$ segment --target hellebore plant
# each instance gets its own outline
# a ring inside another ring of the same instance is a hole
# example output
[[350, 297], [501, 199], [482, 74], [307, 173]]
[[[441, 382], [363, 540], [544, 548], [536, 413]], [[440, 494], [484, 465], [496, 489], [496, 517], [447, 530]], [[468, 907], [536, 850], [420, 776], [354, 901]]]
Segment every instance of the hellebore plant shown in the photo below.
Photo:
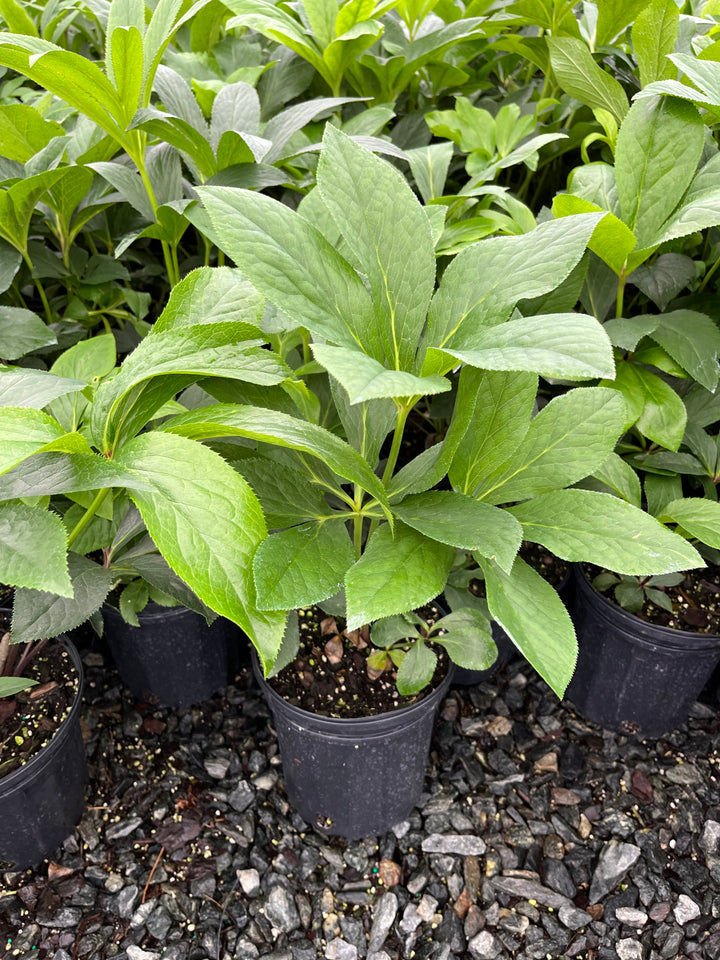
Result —
[[[464, 249], [446, 268], [436, 288], [434, 240], [441, 230], [396, 170], [328, 124], [318, 168], [318, 185], [295, 211], [267, 197], [244, 190], [211, 186], [199, 190], [219, 244], [301, 338], [311, 336], [313, 359], [295, 371], [310, 384], [330, 384], [318, 392], [314, 419], [338, 424], [346, 440], [269, 402], [265, 406], [211, 405], [164, 421], [159, 430], [197, 440], [237, 437], [258, 441], [256, 451], [241, 450], [236, 465], [257, 492], [272, 533], [258, 548], [253, 563], [258, 608], [273, 616], [342, 595], [348, 630], [408, 613], [441, 594], [458, 549], [473, 552], [486, 580], [489, 611], [560, 696], [575, 669], [576, 645], [570, 618], [553, 588], [516, 555], [522, 539], [539, 542], [565, 560], [611, 561], [627, 573], [659, 574], [703, 563], [693, 547], [636, 507], [598, 491], [566, 489], [613, 460], [613, 449], [627, 422], [624, 398], [610, 387], [578, 387], [552, 401], [533, 419], [538, 375], [569, 380], [612, 379], [614, 372], [611, 342], [594, 317], [569, 312], [522, 316], [523, 302], [556, 289], [578, 263], [603, 213], [583, 214], [545, 223], [524, 236], [483, 240]], [[462, 366], [447, 432], [443, 440], [397, 470], [406, 420], [420, 398], [452, 390], [449, 372]], [[470, 668], [485, 668], [494, 655], [489, 620], [478, 610], [466, 609], [456, 642], [440, 637], [457, 663]], [[397, 677], [406, 689], [421, 689], [432, 677], [436, 658], [424, 642], [414, 642], [401, 663]], [[282, 648], [258, 644], [266, 676], [293, 660], [297, 623], [291, 615]], [[379, 459], [387, 435], [392, 435], [386, 459]], [[454, 489], [434, 489], [448, 475]]]
[[[123, 612], [132, 620], [146, 590], [158, 591], [208, 614], [206, 607], [235, 621], [261, 645], [275, 644], [285, 616], [257, 612], [251, 562], [267, 531], [260, 506], [247, 482], [217, 454], [203, 444], [160, 430], [155, 419], [184, 408], [172, 398], [194, 383], [275, 385], [293, 376], [279, 357], [261, 346], [267, 340], [257, 325], [263, 302], [235, 270], [205, 268], [191, 273], [173, 291], [165, 310], [143, 342], [115, 368], [115, 339], [109, 334], [76, 345], [60, 357], [50, 372], [7, 366], [0, 368], [0, 433], [3, 437], [0, 466], [0, 581], [15, 587], [11, 643], [32, 643], [76, 627], [97, 612], [113, 587], [130, 582], [130, 595], [120, 595]], [[0, 696], [7, 695], [12, 685], [0, 681]], [[90, 558], [102, 550], [103, 563]]]

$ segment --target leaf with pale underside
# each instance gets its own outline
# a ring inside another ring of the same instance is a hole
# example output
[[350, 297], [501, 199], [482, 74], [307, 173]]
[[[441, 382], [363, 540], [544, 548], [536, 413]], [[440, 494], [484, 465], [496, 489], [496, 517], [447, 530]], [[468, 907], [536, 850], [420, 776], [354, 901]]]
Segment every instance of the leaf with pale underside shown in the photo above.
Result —
[[611, 113], [619, 126], [628, 111], [628, 98], [619, 81], [601, 68], [594, 60], [585, 42], [573, 37], [552, 37], [547, 40], [553, 71], [561, 88], [571, 96], [593, 109], [602, 109]]
[[451, 382], [444, 377], [436, 376], [420, 377], [404, 370], [388, 369], [376, 360], [358, 350], [313, 343], [312, 348], [317, 361], [337, 380], [347, 392], [351, 405], [373, 399], [394, 398], [431, 395], [451, 390]]
[[568, 612], [553, 587], [525, 562], [518, 557], [509, 576], [496, 565], [477, 557], [484, 574], [490, 613], [532, 665], [559, 697], [563, 696], [574, 671], [577, 658], [577, 645], [574, 628]]
[[352, 545], [344, 520], [305, 523], [271, 535], [261, 543], [253, 561], [253, 568], [259, 608], [269, 610], [288, 610], [316, 603], [334, 595], [342, 585], [344, 576], [354, 559]]
[[631, 575], [661, 574], [704, 566], [704, 561], [697, 552], [685, 539], [670, 531], [647, 513], [609, 494], [593, 491], [572, 489], [554, 491], [512, 508], [512, 512], [523, 526], [525, 537], [531, 541], [541, 543], [558, 556], [572, 562], [588, 561], [620, 573]]
[[67, 394], [83, 390], [86, 386], [85, 382], [55, 376], [44, 371], [0, 365], [0, 407], [26, 407], [40, 410], [53, 400]]
[[136, 437], [123, 446], [116, 461], [141, 483], [136, 487], [132, 479], [127, 483], [128, 491], [139, 510], [151, 536], [170, 566], [210, 608], [236, 623], [248, 634], [257, 647], [263, 662], [272, 662], [278, 651], [285, 625], [285, 613], [258, 611], [252, 571], [252, 558], [267, 532], [259, 503], [247, 482], [216, 453], [183, 437], [154, 432]]
[[610, 388], [576, 388], [552, 400], [533, 420], [515, 455], [494, 474], [487, 477], [477, 490], [476, 498], [495, 504], [524, 500], [578, 481], [592, 473], [607, 460], [625, 426], [626, 412], [622, 397]]
[[394, 535], [388, 524], [381, 525], [370, 539], [361, 558], [351, 567], [346, 576], [347, 620], [348, 629], [356, 629], [379, 618], [409, 611], [421, 606], [436, 596], [442, 591], [455, 556], [455, 549], [428, 538], [400, 522], [395, 527]]
[[2, 503], [0, 507], [0, 582], [8, 585], [38, 589], [46, 589], [65, 597], [72, 597], [73, 590], [67, 569], [66, 549], [67, 535], [60, 517], [51, 512], [17, 503]]
[[478, 552], [497, 561], [502, 568], [509, 572], [521, 543], [522, 529], [507, 512], [473, 499], [461, 493], [446, 491], [432, 491], [407, 497], [393, 508], [397, 516], [406, 524], [431, 538], [458, 548]]
[[140, 478], [131, 474], [117, 463], [91, 453], [75, 452], [37, 452], [0, 477], [0, 501], [57, 494], [97, 490], [104, 487], [125, 487], [129, 481], [140, 485]]

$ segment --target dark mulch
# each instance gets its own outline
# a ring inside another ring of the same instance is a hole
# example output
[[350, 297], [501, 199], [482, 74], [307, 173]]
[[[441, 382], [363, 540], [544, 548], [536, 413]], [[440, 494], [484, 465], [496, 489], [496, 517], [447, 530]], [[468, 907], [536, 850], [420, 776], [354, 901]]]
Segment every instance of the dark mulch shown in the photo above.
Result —
[[423, 794], [416, 810], [385, 836], [351, 843], [319, 837], [291, 811], [283, 790], [280, 760], [268, 710], [244, 668], [234, 685], [205, 705], [173, 712], [134, 702], [96, 652], [84, 655], [88, 676], [84, 728], [90, 763], [89, 808], [76, 832], [38, 870], [0, 875], [0, 932], [10, 957], [69, 960], [116, 957], [136, 960], [193, 960], [267, 957], [273, 960], [436, 958], [586, 958], [590, 960], [719, 960], [720, 951], [720, 718], [713, 704], [698, 703], [682, 729], [654, 742], [604, 732], [560, 703], [524, 662], [511, 662], [492, 682], [451, 692], [440, 710]]

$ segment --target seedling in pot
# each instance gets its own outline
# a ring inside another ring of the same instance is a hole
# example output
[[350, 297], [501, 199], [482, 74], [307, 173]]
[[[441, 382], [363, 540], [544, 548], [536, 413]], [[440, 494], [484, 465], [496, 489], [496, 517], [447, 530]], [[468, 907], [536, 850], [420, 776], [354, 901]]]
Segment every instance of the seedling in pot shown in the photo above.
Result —
[[673, 609], [672, 601], [663, 588], [670, 586], [677, 586], [683, 583], [686, 575], [678, 573], [646, 577], [633, 577], [618, 575], [608, 571], [604, 571], [593, 578], [592, 583], [602, 593], [611, 593], [619, 606], [631, 613], [637, 614], [641, 612], [646, 602], [650, 603], [671, 613]]

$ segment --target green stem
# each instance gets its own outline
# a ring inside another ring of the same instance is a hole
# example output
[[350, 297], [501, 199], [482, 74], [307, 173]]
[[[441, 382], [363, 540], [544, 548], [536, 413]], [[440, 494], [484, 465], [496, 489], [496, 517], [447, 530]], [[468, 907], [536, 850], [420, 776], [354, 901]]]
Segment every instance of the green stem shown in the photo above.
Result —
[[355, 559], [356, 561], [360, 560], [362, 552], [362, 541], [363, 519], [362, 514], [356, 513], [353, 519], [354, 539]]
[[52, 312], [43, 286], [39, 278], [32, 278], [32, 275], [34, 268], [32, 261], [26, 251], [22, 253], [23, 258], [31, 273], [31, 278], [36, 286], [43, 305], [46, 317], [48, 323], [52, 323], [53, 319]]
[[709, 281], [713, 275], [720, 265], [720, 257], [718, 257], [710, 268], [705, 275], [701, 284], [699, 288], [699, 293], [703, 293]]
[[623, 315], [623, 301], [626, 282], [626, 277], [623, 267], [623, 271], [619, 278], [616, 300], [616, 318], [621, 318]]
[[102, 488], [96, 495], [91, 504], [68, 536], [67, 546], [70, 547], [72, 544], [83, 531], [100, 508], [110, 492], [112, 488]]
[[[140, 143], [137, 151], [132, 158], [136, 165], [145, 188], [148, 199], [152, 208], [153, 216], [157, 223], [157, 210], [158, 206], [152, 185], [144, 161], [144, 144]], [[176, 257], [174, 263], [170, 245], [167, 241], [162, 240], [161, 243], [169, 283], [172, 288], [179, 282], [179, 271], [176, 270]]]
[[393, 475], [399, 454], [405, 425], [412, 406], [407, 406], [398, 404], [398, 413], [391, 448], [382, 477], [382, 482], [386, 485]]

